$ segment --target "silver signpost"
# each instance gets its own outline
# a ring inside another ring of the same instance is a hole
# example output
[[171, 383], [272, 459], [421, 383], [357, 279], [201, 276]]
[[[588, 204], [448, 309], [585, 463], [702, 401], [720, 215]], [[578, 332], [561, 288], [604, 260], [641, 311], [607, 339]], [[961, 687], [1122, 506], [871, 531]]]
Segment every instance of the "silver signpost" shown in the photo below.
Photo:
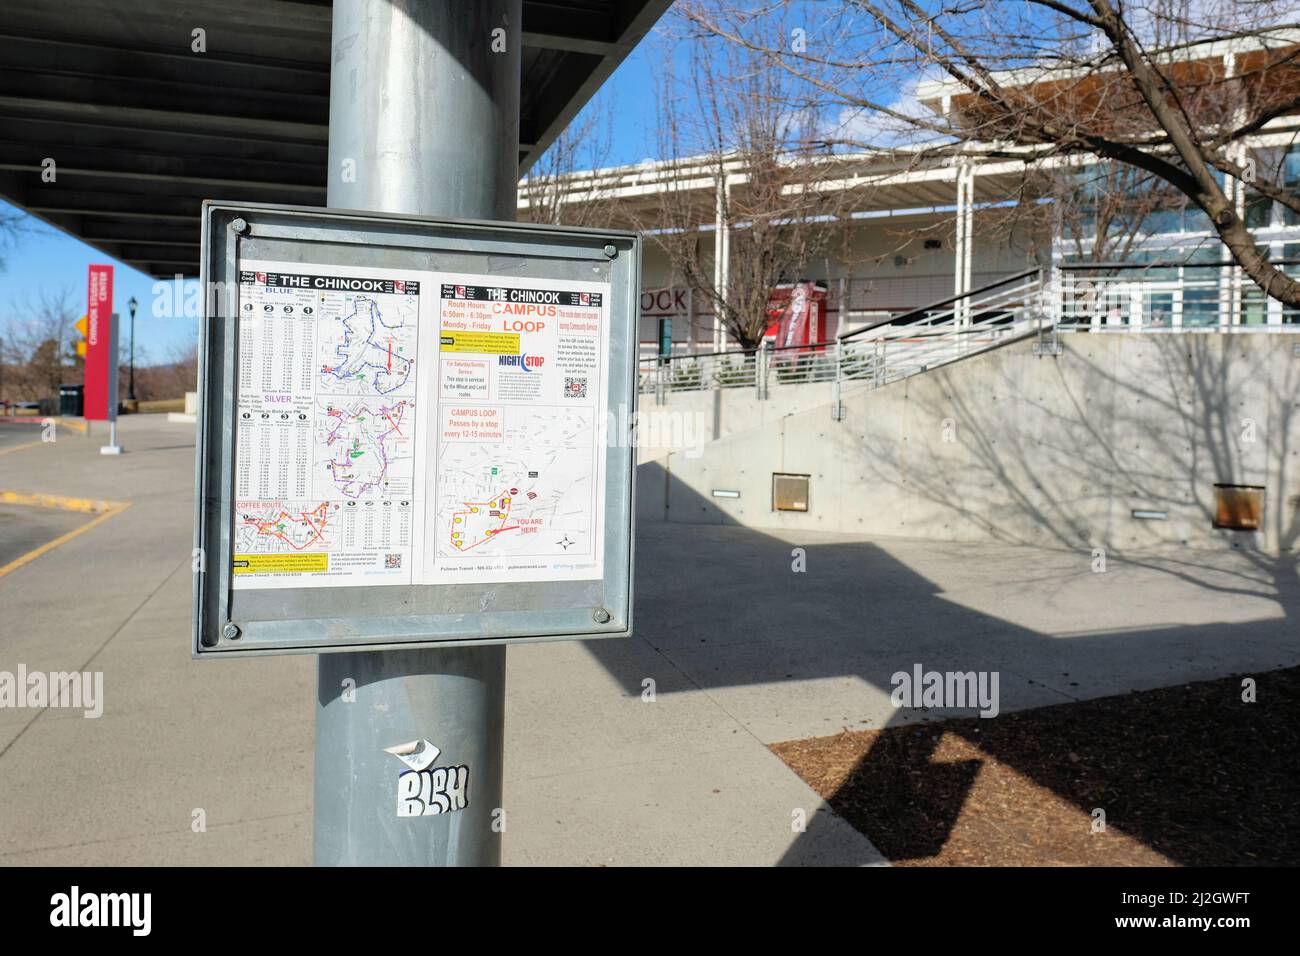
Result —
[[110, 429], [108, 445], [101, 446], [100, 451], [101, 455], [121, 455], [123, 450], [117, 439], [116, 424], [118, 409], [118, 344], [119, 316], [113, 312], [108, 318], [108, 349], [110, 358], [107, 364], [108, 372], [106, 408]]
[[509, 810], [501, 802], [505, 645], [513, 642], [625, 636], [631, 632], [636, 316], [641, 245], [632, 232], [528, 226], [508, 221], [514, 214], [520, 3], [392, 4], [386, 0], [337, 0], [334, 5], [329, 204], [368, 212], [212, 202], [203, 207], [203, 282], [209, 291], [202, 336], [194, 653], [203, 658], [289, 653], [318, 653], [315, 759], [315, 858], [318, 865], [489, 865], [497, 863]]

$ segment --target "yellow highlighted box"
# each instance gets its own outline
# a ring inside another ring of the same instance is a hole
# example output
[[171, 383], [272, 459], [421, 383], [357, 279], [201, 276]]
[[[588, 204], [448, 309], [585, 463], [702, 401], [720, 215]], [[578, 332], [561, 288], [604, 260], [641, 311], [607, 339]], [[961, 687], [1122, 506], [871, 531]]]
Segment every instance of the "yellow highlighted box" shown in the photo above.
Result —
[[453, 330], [442, 330], [440, 334], [440, 348], [442, 352], [519, 355], [519, 333], [505, 333]]
[[232, 564], [232, 573], [237, 574], [262, 573], [303, 573], [328, 571], [328, 553], [286, 553], [284, 554], [235, 554]]

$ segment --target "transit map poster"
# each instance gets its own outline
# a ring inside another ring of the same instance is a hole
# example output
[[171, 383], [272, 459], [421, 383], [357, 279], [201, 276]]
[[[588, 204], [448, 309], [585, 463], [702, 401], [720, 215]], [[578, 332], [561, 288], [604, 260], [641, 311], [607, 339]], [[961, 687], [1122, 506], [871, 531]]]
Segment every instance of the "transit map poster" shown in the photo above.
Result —
[[588, 580], [603, 577], [604, 421], [607, 412], [608, 284], [248, 260], [240, 263], [232, 580], [236, 589], [298, 587]]

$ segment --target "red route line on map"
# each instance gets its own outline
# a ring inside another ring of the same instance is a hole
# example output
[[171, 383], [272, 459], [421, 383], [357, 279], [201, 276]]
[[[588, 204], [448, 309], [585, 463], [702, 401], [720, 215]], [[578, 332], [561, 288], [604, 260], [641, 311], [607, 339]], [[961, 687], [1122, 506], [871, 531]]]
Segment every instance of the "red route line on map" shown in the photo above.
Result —
[[[297, 551], [301, 551], [318, 542], [323, 542], [323, 533], [326, 522], [322, 511], [328, 511], [328, 502], [323, 502], [311, 512], [300, 512], [298, 516], [312, 528], [313, 538], [300, 547], [280, 532], [269, 530], [279, 523], [283, 519], [292, 521], [299, 520], [282, 509], [276, 518], [266, 521], [259, 519], [245, 518], [245, 523], [256, 526], [258, 534], [265, 534], [277, 538]], [[313, 515], [321, 520], [319, 528], [312, 520]]]
[[[508, 495], [508, 487], [504, 492], [486, 502], [475, 502], [467, 501], [462, 503], [469, 509], [475, 506], [488, 507], [493, 500], [499, 501], [509, 497], [511, 502], [499, 516], [503, 526], [493, 529], [481, 539], [468, 546], [462, 547], [456, 544], [455, 538], [450, 538], [452, 546], [462, 553], [472, 549], [505, 531], [519, 529], [519, 525], [504, 527], [513, 503], [513, 498]], [[454, 512], [449, 534], [454, 533], [456, 524], [455, 517], [462, 515], [469, 515], [471, 511]]]

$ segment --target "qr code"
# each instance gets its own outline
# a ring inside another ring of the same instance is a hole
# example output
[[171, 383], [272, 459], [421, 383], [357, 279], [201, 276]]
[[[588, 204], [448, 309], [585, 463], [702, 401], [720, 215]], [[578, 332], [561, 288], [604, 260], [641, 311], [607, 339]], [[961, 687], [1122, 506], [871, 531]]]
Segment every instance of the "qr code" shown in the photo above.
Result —
[[587, 377], [565, 377], [564, 392], [567, 397], [572, 398], [587, 398]]
[[385, 569], [401, 569], [401, 554], [397, 553], [385, 554]]

